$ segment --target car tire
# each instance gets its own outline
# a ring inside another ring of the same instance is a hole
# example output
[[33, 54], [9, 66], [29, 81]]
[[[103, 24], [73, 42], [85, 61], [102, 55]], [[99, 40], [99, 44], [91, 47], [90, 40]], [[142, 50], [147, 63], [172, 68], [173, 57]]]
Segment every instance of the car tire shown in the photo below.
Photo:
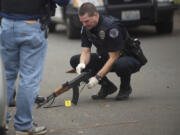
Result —
[[71, 17], [68, 17], [66, 20], [66, 28], [67, 26], [66, 30], [66, 34], [69, 39], [79, 38], [80, 36], [80, 29], [78, 28], [74, 25], [73, 20]]
[[160, 23], [156, 24], [156, 30], [158, 34], [161, 34], [172, 33], [173, 29], [173, 20], [172, 22], [168, 22]]

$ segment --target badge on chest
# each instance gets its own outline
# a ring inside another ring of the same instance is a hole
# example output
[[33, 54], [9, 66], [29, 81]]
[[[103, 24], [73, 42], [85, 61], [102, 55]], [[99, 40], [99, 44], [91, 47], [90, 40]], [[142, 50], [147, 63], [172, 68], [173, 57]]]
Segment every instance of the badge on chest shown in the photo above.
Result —
[[100, 29], [99, 34], [100, 39], [103, 39], [101, 40], [105, 39], [105, 31], [101, 30]]

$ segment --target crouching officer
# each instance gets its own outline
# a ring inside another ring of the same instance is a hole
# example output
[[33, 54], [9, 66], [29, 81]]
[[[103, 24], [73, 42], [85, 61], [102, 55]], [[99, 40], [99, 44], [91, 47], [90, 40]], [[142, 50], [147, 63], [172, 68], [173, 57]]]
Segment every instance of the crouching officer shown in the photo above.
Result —
[[[7, 92], [7, 101], [9, 105], [13, 97], [15, 86], [15, 81], [19, 72], [19, 80], [16, 98], [16, 113], [14, 117], [14, 127], [16, 131], [16, 135], [26, 134], [27, 135], [37, 135], [45, 134], [47, 131], [44, 126], [37, 126], [37, 124], [34, 124], [32, 112], [35, 100], [38, 94], [39, 88], [39, 83], [42, 78], [43, 68], [45, 58], [46, 54], [47, 44], [47, 26], [49, 19], [56, 7], [56, 3], [60, 5], [60, 6], [64, 6], [68, 4], [69, 0], [0, 0], [0, 14], [2, 18], [1, 24], [0, 35], [0, 47], [6, 74]], [[10, 114], [8, 114], [8, 118], [10, 118]]]
[[[116, 100], [123, 100], [128, 99], [130, 94], [131, 94], [132, 90], [130, 83], [132, 74], [140, 70], [140, 69], [147, 61], [142, 52], [138, 43], [140, 43], [135, 41], [137, 40], [132, 39], [128, 36], [126, 28], [122, 24], [119, 20], [111, 17], [107, 17], [99, 14], [96, 10], [95, 6], [90, 3], [84, 3], [79, 10], [79, 16], [80, 20], [83, 24], [81, 32], [82, 41], [81, 45], [82, 47], [82, 51], [80, 55], [76, 55], [71, 57], [70, 63], [72, 67], [76, 69], [77, 73], [81, 73], [82, 70], [89, 70], [93, 71], [93, 77], [89, 79], [88, 87], [90, 88], [94, 87], [98, 82], [101, 86], [101, 88], [97, 95], [92, 95], [92, 99], [104, 99], [108, 95], [114, 93], [118, 88], [106, 77], [107, 73], [111, 71], [116, 73], [120, 78], [121, 85], [120, 86], [120, 90], [117, 96], [116, 95]], [[93, 43], [97, 49], [97, 53], [91, 53], [91, 47]], [[139, 54], [136, 52], [141, 52], [140, 54], [144, 58], [142, 62], [139, 58]], [[131, 50], [126, 53], [127, 47], [125, 47], [126, 43]], [[136, 53], [138, 55], [136, 58]], [[132, 56], [131, 54], [132, 51]]]

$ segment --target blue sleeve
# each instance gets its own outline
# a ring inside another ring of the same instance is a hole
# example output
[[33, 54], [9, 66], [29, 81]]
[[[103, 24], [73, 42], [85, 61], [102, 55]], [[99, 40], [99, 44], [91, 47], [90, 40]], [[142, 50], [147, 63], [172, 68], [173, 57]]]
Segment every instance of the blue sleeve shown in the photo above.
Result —
[[69, 2], [71, 0], [53, 0], [54, 2], [61, 6], [66, 6]]
[[122, 30], [118, 27], [113, 27], [109, 29], [107, 33], [106, 38], [105, 44], [108, 51], [108, 52], [121, 51], [123, 48], [123, 39]]
[[87, 35], [84, 28], [82, 26], [81, 33], [81, 47], [84, 47], [91, 48], [92, 44], [88, 39]]

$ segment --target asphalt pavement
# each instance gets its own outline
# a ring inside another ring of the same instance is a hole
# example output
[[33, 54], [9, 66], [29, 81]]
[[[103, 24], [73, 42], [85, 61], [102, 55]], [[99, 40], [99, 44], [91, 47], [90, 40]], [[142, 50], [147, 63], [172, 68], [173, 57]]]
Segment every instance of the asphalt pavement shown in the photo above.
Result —
[[[149, 61], [140, 71], [132, 76], [132, 84], [133, 92], [129, 100], [125, 101], [115, 101], [115, 97], [117, 92], [109, 96], [104, 100], [92, 101], [91, 95], [96, 94], [101, 86], [98, 86], [91, 90], [86, 87], [80, 93], [80, 98], [77, 106], [65, 107], [64, 101], [72, 98], [72, 89], [56, 98], [54, 105], [58, 105], [60, 107], [34, 109], [34, 120], [41, 125], [45, 125], [48, 129], [48, 135], [180, 135], [180, 75], [180, 59], [180, 15], [175, 14], [174, 32], [169, 35], [157, 35], [153, 27], [142, 27], [130, 30], [133, 36], [139, 37], [142, 43], [142, 47]], [[62, 26], [58, 26], [58, 32], [49, 35], [49, 44], [46, 61], [45, 63], [44, 76], [41, 83], [40, 95], [47, 96], [53, 92], [58, 87], [62, 84], [72, 79], [78, 75], [76, 74], [67, 74], [66, 71], [70, 69], [69, 60], [71, 56], [80, 52], [81, 51], [80, 44], [80, 39], [72, 40], [67, 39], [65, 35], [65, 28]], [[111, 73], [107, 76], [119, 87], [120, 80], [115, 74]], [[14, 135], [13, 119], [9, 123], [9, 135]], [[15, 108], [10, 108], [10, 110], [14, 116]]]

